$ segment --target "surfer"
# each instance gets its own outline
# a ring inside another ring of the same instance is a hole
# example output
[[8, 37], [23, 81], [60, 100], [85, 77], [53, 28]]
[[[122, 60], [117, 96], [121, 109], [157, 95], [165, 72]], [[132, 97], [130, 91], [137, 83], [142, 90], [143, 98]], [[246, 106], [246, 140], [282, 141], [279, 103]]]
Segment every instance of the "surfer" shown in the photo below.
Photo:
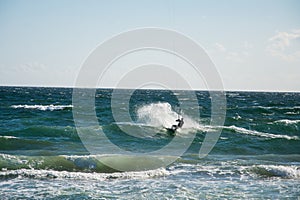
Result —
[[183, 117], [179, 117], [178, 115], [178, 119], [175, 121], [179, 123], [177, 124], [175, 124], [170, 127], [171, 128], [165, 128], [173, 135], [174, 135], [177, 129], [182, 128], [182, 127], [184, 123]]
[[179, 128], [181, 128], [183, 126], [184, 122], [182, 117], [178, 119], [175, 121], [179, 123], [176, 125], [172, 125], [171, 129], [175, 131]]

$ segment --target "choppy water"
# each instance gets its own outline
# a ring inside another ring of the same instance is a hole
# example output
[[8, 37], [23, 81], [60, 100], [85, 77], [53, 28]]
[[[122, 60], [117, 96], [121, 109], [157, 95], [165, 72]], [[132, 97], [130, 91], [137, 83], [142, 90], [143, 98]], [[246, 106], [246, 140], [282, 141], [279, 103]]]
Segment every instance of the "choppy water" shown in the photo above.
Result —
[[[105, 140], [97, 139], [98, 154], [90, 154], [77, 133], [73, 120], [72, 89], [52, 88], [0, 87], [0, 187], [1, 199], [21, 198], [88, 199], [107, 199], [112, 198], [135, 199], [184, 199], [255, 198], [280, 199], [284, 198], [297, 199], [300, 195], [300, 93], [227, 92], [227, 109], [225, 125], [216, 127], [209, 125], [211, 113], [211, 100], [208, 92], [196, 91], [198, 106], [193, 106], [181, 113], [185, 120], [184, 126], [177, 134], [179, 141], [195, 133], [195, 138], [186, 152], [172, 164], [156, 169], [153, 163], [167, 161], [171, 156], [172, 152], [156, 157], [116, 155], [105, 147]], [[100, 89], [96, 91], [95, 106], [99, 125], [93, 126], [89, 121], [83, 122], [91, 130], [102, 130], [110, 141], [124, 150], [146, 154], [162, 148], [174, 139], [164, 128], [172, 125], [178, 116], [180, 106], [179, 101], [188, 105], [191, 100], [191, 91], [176, 91], [176, 95], [172, 91], [152, 90], [137, 90], [131, 96], [128, 109], [133, 122], [115, 120], [112, 113], [111, 104], [112, 89]], [[200, 159], [198, 154], [205, 135], [216, 129], [222, 129], [222, 134], [213, 150], [207, 157]], [[117, 99], [116, 111], [122, 114], [126, 106], [123, 101], [130, 92], [122, 89]], [[118, 171], [102, 163], [111, 162], [124, 167], [127, 171]], [[199, 109], [200, 117], [192, 114], [189, 110]], [[175, 98], [180, 93], [180, 99]]]

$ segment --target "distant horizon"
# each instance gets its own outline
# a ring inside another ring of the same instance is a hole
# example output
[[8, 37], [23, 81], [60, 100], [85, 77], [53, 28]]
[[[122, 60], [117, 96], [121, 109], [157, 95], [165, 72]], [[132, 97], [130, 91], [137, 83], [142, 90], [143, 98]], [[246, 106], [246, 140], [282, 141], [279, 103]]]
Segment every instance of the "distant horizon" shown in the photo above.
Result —
[[49, 86], [29, 85], [0, 85], [0, 87], [19, 87], [26, 88], [24, 87], [33, 88], [52, 88], [71, 89], [93, 89], [116, 90], [114, 89], [119, 90], [161, 90], [180, 91], [203, 91], [208, 92], [213, 91], [222, 92], [248, 92], [267, 93], [300, 93], [300, 91], [282, 91], [268, 90], [270, 91], [264, 90], [225, 90], [227, 89], [222, 90], [218, 90], [198, 89], [173, 89], [153, 88], [123, 88], [103, 87], [93, 87], [95, 88], [89, 87], [84, 87], [64, 86]]

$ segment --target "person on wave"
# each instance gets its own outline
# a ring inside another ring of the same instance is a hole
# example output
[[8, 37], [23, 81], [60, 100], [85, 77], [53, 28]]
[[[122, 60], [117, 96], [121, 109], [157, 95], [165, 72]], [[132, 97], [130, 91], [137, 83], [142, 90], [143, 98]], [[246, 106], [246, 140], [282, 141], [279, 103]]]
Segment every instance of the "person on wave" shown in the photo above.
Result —
[[178, 119], [175, 121], [179, 123], [176, 125], [172, 125], [171, 129], [175, 131], [179, 128], [181, 128], [183, 126], [184, 122], [182, 117]]

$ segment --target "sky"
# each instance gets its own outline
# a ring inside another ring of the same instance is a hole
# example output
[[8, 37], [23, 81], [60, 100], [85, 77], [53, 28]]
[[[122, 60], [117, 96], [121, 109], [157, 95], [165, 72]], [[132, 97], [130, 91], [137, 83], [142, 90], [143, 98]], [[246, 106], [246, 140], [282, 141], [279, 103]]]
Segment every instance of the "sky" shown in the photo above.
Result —
[[[300, 0], [212, 0], [208, 1], [194, 0], [104, 0], [95, 1], [63, 0], [34, 1], [10, 0], [0, 0], [0, 85], [73, 87], [82, 65], [91, 52], [100, 44], [115, 35], [129, 30], [146, 27], [155, 27], [177, 31], [191, 38], [203, 47], [215, 65], [220, 75], [225, 90], [262, 91], [300, 91]], [[200, 84], [198, 89], [204, 89]], [[118, 67], [114, 67], [117, 72]]]

